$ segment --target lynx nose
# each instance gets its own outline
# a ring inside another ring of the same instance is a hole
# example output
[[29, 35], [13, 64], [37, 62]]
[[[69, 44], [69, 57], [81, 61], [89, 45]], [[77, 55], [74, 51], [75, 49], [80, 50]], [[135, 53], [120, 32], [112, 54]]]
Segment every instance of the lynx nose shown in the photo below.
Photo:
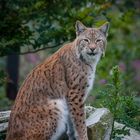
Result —
[[94, 50], [97, 48], [90, 48], [91, 51], [94, 52]]
[[94, 52], [96, 48], [96, 45], [94, 44], [90, 44], [89, 49], [90, 47], [91, 52]]

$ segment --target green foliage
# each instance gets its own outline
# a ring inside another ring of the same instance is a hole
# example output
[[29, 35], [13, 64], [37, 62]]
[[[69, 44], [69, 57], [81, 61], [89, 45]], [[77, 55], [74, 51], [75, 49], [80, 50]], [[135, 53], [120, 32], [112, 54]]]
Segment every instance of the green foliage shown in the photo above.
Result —
[[4, 72], [5, 71], [0, 69], [0, 86], [2, 86], [3, 85], [5, 81], [6, 73]]
[[[130, 28], [135, 22], [137, 18], [138, 14], [138, 9], [135, 5], [135, 2], [131, 1], [132, 0], [127, 0], [127, 2], [119, 2], [107, 0], [98, 1], [88, 0], [83, 0], [82, 2], [78, 0], [54, 0], [50, 1], [42, 0], [29, 0], [31, 1], [23, 0], [4, 0], [0, 2], [1, 7], [0, 8], [0, 50], [0, 57], [9, 54], [15, 53], [19, 53], [21, 48], [28, 48], [25, 50], [28, 50], [29, 45], [32, 49], [36, 49], [41, 47], [48, 46], [60, 45], [64, 42], [73, 40], [75, 37], [74, 25], [76, 20], [80, 20], [89, 26], [95, 25], [99, 25], [107, 20], [111, 22], [111, 31], [110, 38], [112, 38], [116, 32], [115, 28], [117, 29], [121, 29], [125, 34], [130, 33]], [[135, 8], [136, 10], [132, 9]], [[131, 5], [128, 4], [131, 3]]]
[[135, 102], [134, 100], [134, 96], [133, 92], [132, 95], [125, 90], [124, 85], [121, 80], [121, 74], [118, 66], [116, 66], [112, 68], [111, 75], [110, 83], [106, 85], [102, 91], [100, 91], [100, 93], [103, 97], [102, 98], [102, 106], [109, 108], [113, 115], [113, 123], [112, 134], [111, 138], [116, 139], [120, 137], [118, 136], [122, 134], [125, 135], [129, 135], [129, 129], [126, 129], [126, 127], [124, 127], [121, 129], [115, 129], [114, 127], [114, 123], [115, 121], [120, 122], [126, 125], [127, 126], [132, 127], [138, 130], [140, 130], [140, 121], [136, 121], [135, 118], [136, 116], [140, 115], [140, 111], [138, 106]]
[[8, 110], [9, 109], [9, 105], [10, 107], [12, 102], [10, 101], [9, 100], [6, 96], [5, 93], [4, 88], [6, 83], [8, 79], [6, 79], [7, 77], [7, 75], [5, 71], [0, 69], [0, 111], [3, 110]]
[[6, 68], [5, 59], [6, 58], [1, 58], [0, 61], [0, 111], [6, 110], [10, 109], [10, 107], [12, 103], [12, 101], [11, 101], [6, 97], [5, 90], [6, 85], [7, 81], [10, 81], [10, 79], [8, 79], [8, 75], [4, 68], [5, 66]]
[[[124, 126], [122, 129], [113, 129], [112, 137], [111, 138], [113, 138], [114, 140], [121, 140], [123, 138], [123, 136], [128, 135], [130, 136], [130, 129], [126, 129], [126, 126]], [[122, 135], [124, 135], [122, 136]]]
[[6, 136], [6, 132], [4, 131], [5, 132], [1, 132], [0, 135], [0, 140], [5, 140]]

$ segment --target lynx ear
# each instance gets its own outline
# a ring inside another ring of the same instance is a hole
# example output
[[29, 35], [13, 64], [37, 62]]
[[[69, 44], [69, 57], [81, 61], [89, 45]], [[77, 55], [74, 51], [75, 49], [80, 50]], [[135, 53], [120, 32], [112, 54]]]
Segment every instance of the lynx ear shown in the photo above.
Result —
[[105, 34], [107, 37], [107, 35], [109, 28], [109, 22], [104, 23], [100, 28], [99, 26], [99, 30]]
[[76, 21], [76, 26], [75, 24], [76, 30], [76, 35], [78, 36], [83, 32], [87, 29], [86, 28], [80, 21]]

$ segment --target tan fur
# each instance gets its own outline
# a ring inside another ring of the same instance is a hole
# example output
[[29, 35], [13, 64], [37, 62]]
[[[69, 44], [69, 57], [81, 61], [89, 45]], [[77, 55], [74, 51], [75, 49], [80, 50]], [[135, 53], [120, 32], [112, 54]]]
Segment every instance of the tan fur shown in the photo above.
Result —
[[[62, 124], [64, 131], [65, 129], [64, 127], [67, 123], [67, 116], [69, 115], [72, 122], [77, 140], [88, 140], [87, 135], [87, 131], [85, 123], [84, 104], [85, 99], [90, 90], [93, 83], [94, 78], [95, 74], [96, 66], [102, 54], [104, 53], [106, 41], [106, 36], [100, 29], [94, 28], [87, 28], [79, 22], [77, 22], [77, 38], [71, 43], [67, 44], [55, 53], [41, 64], [34, 69], [30, 73], [25, 80], [19, 91], [14, 105], [11, 113], [10, 118], [7, 136], [6, 140], [54, 140], [58, 138], [61, 134], [57, 134], [60, 130]], [[96, 55], [89, 54], [87, 53], [91, 53], [91, 48], [95, 48]], [[88, 41], [84, 39], [88, 39], [89, 43]]]

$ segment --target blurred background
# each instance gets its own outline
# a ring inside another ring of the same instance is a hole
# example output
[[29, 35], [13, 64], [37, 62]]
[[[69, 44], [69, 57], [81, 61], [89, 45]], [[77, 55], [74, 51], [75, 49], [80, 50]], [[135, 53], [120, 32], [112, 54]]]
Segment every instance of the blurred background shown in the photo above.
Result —
[[[65, 0], [1, 0], [0, 3], [0, 111], [11, 109], [20, 86], [27, 75], [37, 64], [41, 62], [60, 48], [62, 45], [75, 39], [75, 24], [76, 20], [79, 20], [89, 27], [98, 27], [108, 20], [110, 23], [110, 28], [108, 36], [108, 43], [105, 57], [100, 62], [97, 68], [95, 84], [86, 104], [90, 104], [96, 107], [107, 107], [113, 112], [114, 104], [119, 103], [117, 107], [119, 113], [114, 115], [118, 121], [134, 128], [140, 131], [140, 53], [140, 0]], [[111, 88], [116, 86], [112, 78], [113, 72], [112, 68], [117, 65], [119, 70], [118, 75], [118, 80], [119, 86], [116, 96]]]

